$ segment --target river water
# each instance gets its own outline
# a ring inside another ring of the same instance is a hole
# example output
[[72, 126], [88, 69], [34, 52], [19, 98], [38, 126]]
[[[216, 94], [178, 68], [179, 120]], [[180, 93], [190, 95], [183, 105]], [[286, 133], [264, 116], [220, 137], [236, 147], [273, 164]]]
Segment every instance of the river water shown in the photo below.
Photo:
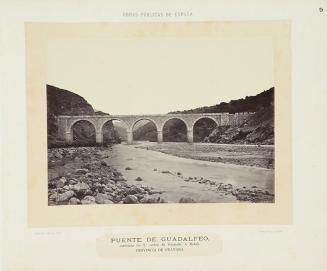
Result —
[[[236, 187], [248, 187], [255, 186], [261, 189], [274, 193], [274, 171], [270, 169], [220, 163], [216, 162], [203, 161], [177, 157], [170, 155], [150, 150], [137, 148], [137, 145], [130, 145], [120, 144], [112, 146], [112, 150], [105, 151], [109, 157], [105, 159], [107, 164], [113, 166], [124, 175], [128, 183], [140, 185], [141, 184], [152, 186], [155, 190], [162, 191], [161, 197], [169, 202], [178, 202], [181, 197], [191, 197], [197, 202], [236, 202], [237, 200], [233, 195], [217, 192], [216, 186], [196, 182], [186, 181], [190, 177], [204, 178], [219, 183], [231, 184]], [[135, 181], [138, 177], [142, 178], [142, 181]], [[128, 166], [132, 170], [125, 170]]]

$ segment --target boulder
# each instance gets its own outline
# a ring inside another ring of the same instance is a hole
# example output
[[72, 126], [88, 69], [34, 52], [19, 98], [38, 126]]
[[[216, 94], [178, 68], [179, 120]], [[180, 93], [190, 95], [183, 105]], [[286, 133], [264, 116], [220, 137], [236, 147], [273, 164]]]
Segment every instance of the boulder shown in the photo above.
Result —
[[119, 203], [121, 200], [122, 202], [123, 197], [120, 195], [118, 195], [114, 197], [114, 202]]
[[67, 182], [72, 185], [79, 183], [74, 179], [71, 179]]
[[108, 199], [108, 196], [106, 194], [102, 193], [98, 193], [95, 198], [95, 202], [98, 204], [103, 204], [106, 202], [104, 201]]
[[49, 196], [49, 200], [55, 201], [57, 197], [58, 193], [56, 192], [55, 192]]
[[126, 196], [123, 200], [123, 203], [126, 204], [133, 204], [138, 203], [138, 198], [134, 195], [130, 195]]
[[143, 194], [135, 194], [134, 197], [135, 195], [138, 199], [139, 200], [143, 198], [144, 198], [145, 195]]
[[58, 181], [57, 179], [56, 186], [57, 188], [61, 188], [64, 187], [67, 182], [66, 178], [65, 177], [61, 177]]
[[70, 199], [68, 203], [70, 205], [74, 205], [81, 204], [81, 201], [77, 198], [74, 197], [70, 198]]
[[67, 200], [74, 196], [74, 192], [72, 191], [67, 191], [61, 194], [57, 194], [56, 198], [56, 202], [62, 202]]
[[83, 204], [94, 204], [95, 202], [95, 198], [92, 196], [88, 195], [84, 197], [81, 202]]
[[107, 185], [104, 190], [104, 191], [108, 193], [112, 193], [113, 192], [113, 188], [111, 186]]
[[72, 186], [72, 190], [77, 192], [89, 190], [90, 188], [88, 184], [81, 182], [79, 183], [78, 183]]
[[56, 158], [61, 159], [64, 157], [59, 153], [56, 153], [55, 156]]
[[84, 168], [80, 168], [82, 169], [76, 169], [75, 172], [77, 174], [83, 175], [87, 173], [88, 173], [88, 169]]
[[143, 192], [144, 194], [144, 190], [141, 188], [137, 187], [133, 187], [131, 188], [126, 191], [128, 195], [129, 194], [131, 195], [135, 194], [138, 194]]

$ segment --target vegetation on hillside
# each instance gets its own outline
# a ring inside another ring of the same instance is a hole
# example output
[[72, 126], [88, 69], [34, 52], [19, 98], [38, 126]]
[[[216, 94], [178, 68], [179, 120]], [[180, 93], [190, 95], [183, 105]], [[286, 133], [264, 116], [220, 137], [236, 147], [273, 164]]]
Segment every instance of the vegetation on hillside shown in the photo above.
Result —
[[274, 89], [273, 87], [267, 90], [266, 90], [255, 96], [247, 96], [243, 98], [236, 100], [232, 100], [229, 102], [222, 102], [218, 104], [211, 106], [206, 106], [188, 110], [168, 112], [171, 114], [176, 113], [186, 114], [187, 113], [226, 113], [249, 112], [256, 112], [263, 108], [270, 106], [273, 102], [274, 98]]
[[[180, 111], [169, 112], [170, 114], [177, 113], [181, 114], [194, 113], [220, 113], [255, 112], [255, 114], [251, 115], [244, 123], [238, 126], [226, 126], [218, 127], [209, 119], [202, 119], [194, 126], [194, 142], [201, 142], [224, 143], [236, 143], [241, 144], [245, 143], [250, 144], [274, 144], [274, 87], [262, 92], [255, 96], [248, 96], [242, 99], [232, 100], [228, 103], [224, 102], [215, 105]], [[164, 139], [168, 138], [167, 142], [173, 140], [176, 141], [186, 141], [186, 132], [179, 120], [172, 120], [169, 129], [164, 129], [163, 133]], [[137, 138], [140, 139], [152, 141], [156, 141], [156, 131], [147, 124], [137, 130]]]
[[[48, 147], [53, 147], [66, 145], [63, 141], [58, 138], [57, 115], [92, 115], [107, 114], [99, 111], [95, 111], [91, 105], [81, 96], [70, 91], [53, 86], [47, 84], [46, 88], [47, 94], [47, 120], [48, 142]], [[75, 124], [73, 128], [73, 138], [74, 140], [73, 145], [84, 145], [82, 146], [94, 145], [95, 141], [95, 130], [92, 124], [85, 121], [82, 121]], [[118, 138], [113, 128], [112, 122], [108, 122], [104, 128], [104, 137], [105, 143], [117, 142]]]

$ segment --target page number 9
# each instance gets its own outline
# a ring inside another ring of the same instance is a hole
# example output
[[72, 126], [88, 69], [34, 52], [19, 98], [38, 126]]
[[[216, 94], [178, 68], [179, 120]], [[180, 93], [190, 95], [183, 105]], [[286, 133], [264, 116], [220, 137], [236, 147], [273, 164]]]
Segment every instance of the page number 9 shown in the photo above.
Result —
[[319, 9], [320, 12], [323, 12], [323, 8], [321, 6]]

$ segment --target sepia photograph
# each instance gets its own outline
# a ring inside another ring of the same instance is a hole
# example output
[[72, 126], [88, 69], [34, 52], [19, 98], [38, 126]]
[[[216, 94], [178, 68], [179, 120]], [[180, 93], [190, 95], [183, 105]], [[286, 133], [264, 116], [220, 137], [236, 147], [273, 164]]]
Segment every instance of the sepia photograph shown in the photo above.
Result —
[[[215, 36], [161, 35], [160, 31], [128, 36], [111, 36], [103, 34], [88, 37], [87, 30], [85, 35], [65, 35], [49, 39], [46, 50], [46, 83], [43, 88], [46, 95], [48, 167], [48, 205], [126, 204], [201, 203], [275, 203], [275, 198], [275, 130], [275, 100], [273, 40], [270, 36]], [[172, 26], [162, 23], [160, 29]], [[195, 22], [187, 27], [197, 27]]]
[[[326, 188], [326, 130], [322, 124], [326, 113], [326, 104], [327, 38], [324, 27], [326, 20], [326, 8], [321, 1], [255, 1], [162, 1], [154, 5], [146, 1], [25, 1], [4, 1], [0, 3], [1, 88], [2, 94], [1, 123], [1, 213], [0, 270], [68, 270], [73, 271], [96, 270], [172, 270], [245, 270], [289, 271], [326, 270]], [[320, 127], [313, 137], [312, 127]]]

